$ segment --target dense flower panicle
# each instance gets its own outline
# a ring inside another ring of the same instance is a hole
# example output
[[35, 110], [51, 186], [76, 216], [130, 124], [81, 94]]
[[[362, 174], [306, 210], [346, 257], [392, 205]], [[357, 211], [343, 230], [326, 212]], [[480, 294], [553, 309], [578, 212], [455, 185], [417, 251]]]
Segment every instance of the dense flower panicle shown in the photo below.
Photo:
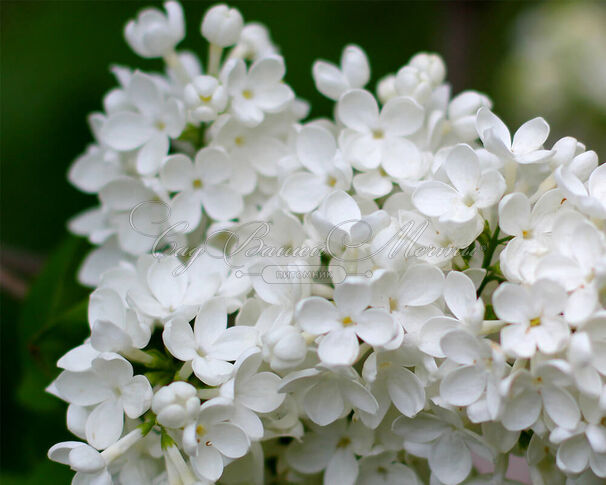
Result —
[[[377, 85], [377, 96], [367, 89], [371, 67], [361, 47], [346, 46], [339, 65], [320, 60], [311, 69], [318, 91], [335, 102], [335, 118], [304, 121], [309, 109], [285, 81], [286, 65], [262, 24], [245, 23], [239, 11], [222, 4], [209, 9], [200, 31], [210, 43], [205, 68], [195, 55], [175, 50], [185, 33], [182, 6], [170, 0], [164, 10], [146, 9], [124, 29], [128, 44], [142, 57], [161, 57], [166, 63], [165, 73], [113, 68], [119, 86], [104, 97], [103, 111], [89, 116], [95, 140], [69, 171], [70, 181], [85, 192], [99, 195], [99, 205], [73, 218], [69, 227], [96, 246], [82, 264], [79, 280], [94, 288], [89, 303], [90, 338], [58, 360], [62, 372], [47, 390], [68, 403], [67, 426], [81, 441], [56, 444], [48, 456], [73, 468], [76, 484], [324, 483], [328, 485], [504, 483], [509, 454], [525, 454], [535, 483], [598, 483], [606, 474], [606, 165], [599, 166], [597, 155], [571, 136], [546, 146], [550, 127], [541, 117], [526, 122], [513, 133], [492, 111], [489, 98], [472, 90], [451, 97], [444, 62], [437, 55], [421, 53]], [[495, 472], [484, 476], [472, 466], [474, 454], [495, 463]]]

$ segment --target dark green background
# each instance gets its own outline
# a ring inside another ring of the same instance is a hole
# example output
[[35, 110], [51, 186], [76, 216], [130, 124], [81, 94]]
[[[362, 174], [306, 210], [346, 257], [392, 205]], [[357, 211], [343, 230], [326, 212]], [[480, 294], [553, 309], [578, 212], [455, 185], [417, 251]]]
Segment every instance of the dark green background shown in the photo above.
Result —
[[[45, 453], [51, 444], [71, 437], [65, 429], [65, 405], [44, 394], [43, 388], [54, 375], [53, 360], [84, 336], [86, 329], [84, 300], [86, 292], [74, 285], [73, 274], [85, 247], [75, 239], [66, 239], [65, 220], [95, 201], [69, 186], [65, 177], [69, 165], [91, 140], [86, 121], [87, 113], [100, 108], [103, 94], [115, 84], [108, 67], [114, 63], [156, 70], [158, 62], [138, 59], [123, 42], [122, 29], [127, 20], [152, 2], [79, 1], [47, 2], [1, 2], [1, 242], [3, 248], [24, 250], [43, 257], [56, 253], [25, 305], [2, 292], [2, 379], [1, 480], [3, 484], [68, 484], [71, 473], [64, 467], [46, 462]], [[310, 73], [312, 62], [319, 57], [338, 62], [343, 46], [353, 41], [364, 48], [372, 61], [372, 87], [380, 77], [398, 69], [417, 51], [437, 51], [445, 57], [455, 92], [468, 87], [491, 93], [497, 111], [512, 122], [499, 97], [499, 67], [510, 42], [511, 26], [517, 14], [533, 4], [521, 2], [473, 3], [444, 2], [250, 2], [231, 2], [240, 8], [246, 20], [265, 22], [287, 61], [287, 79], [299, 95], [313, 102], [312, 115], [330, 115], [331, 104], [315, 92]], [[200, 20], [209, 2], [185, 2], [188, 36], [182, 46], [199, 52], [206, 47], [199, 33]]]

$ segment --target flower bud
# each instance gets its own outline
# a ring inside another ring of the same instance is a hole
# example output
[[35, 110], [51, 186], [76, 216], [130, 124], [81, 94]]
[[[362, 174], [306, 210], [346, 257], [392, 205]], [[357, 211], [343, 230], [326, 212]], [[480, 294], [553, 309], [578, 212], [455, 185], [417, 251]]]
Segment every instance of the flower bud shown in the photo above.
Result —
[[183, 10], [179, 3], [173, 1], [169, 1], [164, 4], [166, 14], [155, 8], [146, 9], [140, 12], [136, 20], [132, 20], [126, 25], [124, 35], [131, 48], [139, 55], [145, 58], [152, 58], [161, 57], [171, 52], [184, 37], [185, 33]]
[[184, 382], [178, 381], [162, 388], [154, 395], [152, 402], [152, 411], [156, 414], [158, 423], [168, 428], [180, 428], [196, 416], [200, 406], [200, 400], [197, 396], [196, 389], [190, 384]]
[[235, 44], [238, 42], [243, 25], [243, 20], [242, 16], [238, 10], [234, 8], [229, 8], [226, 4], [221, 4], [215, 6], [208, 10], [204, 17], [201, 28], [202, 35], [211, 43], [221, 47], [227, 47]]

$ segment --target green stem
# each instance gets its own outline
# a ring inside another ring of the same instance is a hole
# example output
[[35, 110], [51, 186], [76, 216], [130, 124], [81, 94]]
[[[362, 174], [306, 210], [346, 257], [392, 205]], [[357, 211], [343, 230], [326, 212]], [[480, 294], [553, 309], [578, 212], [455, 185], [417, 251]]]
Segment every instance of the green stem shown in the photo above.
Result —
[[499, 236], [499, 227], [497, 226], [488, 243], [488, 246], [485, 251], [482, 266], [484, 268], [488, 271], [479, 287], [477, 291], [478, 296], [480, 296], [488, 282], [498, 278], [490, 272], [490, 268], [489, 267], [496, 249], [500, 245]]

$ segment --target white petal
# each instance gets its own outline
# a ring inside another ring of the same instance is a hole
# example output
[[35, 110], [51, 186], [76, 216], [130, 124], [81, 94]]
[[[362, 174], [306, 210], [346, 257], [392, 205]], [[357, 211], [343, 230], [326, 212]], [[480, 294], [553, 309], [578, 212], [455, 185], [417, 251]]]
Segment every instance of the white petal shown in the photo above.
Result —
[[192, 366], [194, 373], [201, 381], [210, 386], [217, 386], [227, 381], [231, 376], [233, 372], [233, 365], [225, 361], [209, 358], [197, 357], [192, 362]]
[[111, 393], [98, 376], [91, 372], [70, 372], [66, 371], [61, 373], [54, 383], [62, 398], [71, 403], [83, 406], [89, 406], [100, 402], [110, 397]]
[[169, 141], [167, 136], [163, 136], [155, 136], [144, 145], [138, 152], [136, 162], [137, 171], [142, 174], [146, 175], [155, 174], [161, 166], [162, 161], [167, 154], [169, 146]]
[[296, 213], [305, 213], [310, 212], [315, 209], [330, 190], [329, 186], [325, 184], [323, 178], [311, 173], [303, 172], [298, 172], [290, 175], [286, 178], [280, 192], [280, 196], [286, 203], [289, 209]]
[[477, 114], [476, 127], [479, 135], [483, 142], [485, 139], [485, 134], [488, 130], [492, 130], [492, 134], [506, 147], [509, 148], [511, 143], [511, 136], [508, 128], [503, 122], [486, 107], [481, 107]]
[[334, 300], [337, 306], [339, 313], [343, 316], [349, 316], [354, 318], [370, 305], [372, 293], [370, 288], [365, 282], [361, 283], [355, 282], [345, 282], [335, 286], [334, 295]]
[[83, 445], [81, 446], [77, 446], [70, 451], [69, 456], [69, 463], [72, 468], [83, 473], [94, 473], [101, 470], [106, 466], [105, 461], [98, 451], [94, 450], [91, 446]]
[[238, 389], [238, 399], [243, 405], [256, 412], [263, 413], [268, 413], [278, 408], [284, 400], [285, 394], [279, 394], [278, 389], [282, 380], [277, 375], [269, 372], [262, 372], [246, 380]]
[[499, 225], [501, 229], [505, 234], [517, 236], [522, 235], [523, 231], [529, 229], [530, 225], [530, 203], [528, 198], [522, 193], [518, 192], [506, 195], [499, 204]]
[[236, 360], [243, 353], [256, 345], [257, 335], [255, 328], [242, 325], [228, 328], [216, 341], [210, 345], [209, 355], [221, 360]]
[[363, 50], [359, 47], [355, 45], [347, 45], [343, 51], [341, 59], [341, 67], [343, 72], [349, 83], [349, 87], [354, 88], [362, 88], [367, 84], [370, 78], [370, 68], [367, 57]]
[[342, 448], [337, 448], [330, 461], [326, 469], [324, 476], [324, 484], [329, 485], [335, 484], [344, 485], [354, 485], [356, 481], [358, 474], [359, 465], [353, 453], [350, 449]]
[[90, 344], [84, 344], [70, 350], [58, 360], [57, 365], [60, 368], [74, 372], [82, 372], [90, 369], [91, 367], [92, 360], [98, 356], [99, 352], [94, 349]]
[[132, 340], [126, 332], [115, 324], [109, 321], [97, 320], [94, 324], [91, 333], [91, 344], [94, 349], [100, 352], [115, 352], [129, 350], [132, 346]]
[[440, 436], [450, 430], [450, 425], [432, 414], [422, 413], [412, 419], [402, 416], [395, 420], [392, 427], [393, 432], [399, 436], [405, 437], [408, 440], [415, 443], [428, 443], [435, 440]]
[[160, 181], [167, 190], [172, 191], [178, 191], [191, 190], [195, 177], [194, 167], [192, 161], [186, 156], [182, 154], [175, 154], [166, 158], [166, 159], [160, 173]]
[[486, 378], [483, 370], [473, 365], [458, 368], [450, 372], [445, 376], [440, 384], [440, 395], [445, 401], [454, 406], [467, 406], [478, 400], [484, 391]]
[[285, 70], [284, 60], [281, 56], [275, 55], [269, 55], [271, 56], [264, 57], [255, 62], [251, 67], [249, 73], [249, 81], [255, 84], [266, 85], [279, 83], [284, 76]]
[[443, 215], [450, 210], [458, 195], [455, 189], [445, 183], [437, 181], [429, 181], [421, 183], [414, 193], [412, 199], [415, 206], [420, 212], [428, 216], [435, 217]]
[[388, 135], [399, 136], [405, 136], [416, 132], [422, 126], [424, 119], [424, 108], [413, 99], [408, 97], [397, 97], [389, 100], [382, 109], [380, 116], [381, 126]]
[[303, 400], [303, 408], [310, 419], [315, 423], [321, 426], [325, 426], [333, 422], [340, 417], [344, 410], [344, 403], [338, 387], [334, 383], [329, 380], [324, 380], [307, 392]]
[[106, 144], [115, 150], [124, 151], [132, 150], [139, 147], [149, 140], [153, 135], [154, 131], [150, 123], [141, 114], [123, 111], [112, 115], [105, 121], [100, 132], [101, 140]]
[[528, 333], [526, 325], [514, 324], [504, 327], [501, 331], [501, 344], [504, 351], [517, 357], [522, 358], [530, 358], [535, 355], [536, 347], [536, 343], [535, 332]]
[[322, 174], [326, 173], [327, 164], [334, 158], [337, 149], [336, 142], [333, 135], [327, 130], [319, 126], [310, 125], [302, 128], [297, 137], [296, 146], [297, 155], [304, 167], [316, 174]]
[[197, 455], [191, 458], [191, 464], [196, 475], [210, 481], [214, 482], [219, 479], [223, 472], [223, 459], [219, 451], [212, 446], [199, 446], [198, 449]]
[[404, 368], [400, 368], [390, 371], [387, 381], [389, 395], [395, 407], [404, 415], [408, 417], [412, 417], [422, 410], [425, 404], [425, 391], [423, 385], [417, 376], [410, 371]]
[[166, 324], [163, 333], [163, 341], [166, 347], [173, 356], [182, 361], [188, 361], [193, 359], [196, 355], [196, 344], [192, 327], [187, 321], [180, 319], [173, 319]]
[[355, 332], [352, 328], [345, 330], [334, 330], [325, 335], [321, 340], [318, 349], [318, 355], [321, 361], [325, 364], [331, 366], [352, 365], [357, 357], [359, 349], [358, 340]]
[[470, 473], [472, 466], [472, 462], [471, 453], [458, 433], [444, 433], [431, 448], [429, 459], [429, 464], [432, 471], [437, 477], [442, 482], [446, 485], [456, 485], [462, 482]]
[[474, 335], [464, 330], [451, 330], [442, 337], [440, 341], [440, 345], [444, 353], [450, 359], [459, 364], [469, 365], [476, 364], [482, 357], [482, 351], [480, 343]]
[[470, 278], [463, 273], [455, 271], [451, 271], [447, 276], [444, 288], [444, 297], [449, 308], [454, 315], [459, 319], [464, 320], [470, 316], [474, 310], [477, 301], [475, 285]]
[[124, 411], [129, 418], [134, 419], [139, 417], [150, 408], [153, 395], [152, 389], [150, 384], [146, 377], [142, 375], [137, 375], [125, 386], [121, 387], [122, 402]]
[[256, 90], [254, 94], [254, 99], [257, 105], [266, 112], [274, 113], [282, 110], [289, 103], [294, 99], [294, 93], [288, 85], [281, 83], [277, 83], [277, 84], [261, 89]]
[[570, 473], [579, 473], [586, 469], [589, 461], [589, 456], [591, 452], [587, 442], [583, 435], [578, 435], [562, 443], [558, 449], [556, 457], [558, 467]]
[[399, 138], [390, 138], [385, 142], [382, 154], [381, 164], [387, 174], [397, 179], [412, 180], [417, 180], [423, 175], [426, 169], [422, 155], [416, 145], [407, 139]]
[[377, 127], [379, 117], [378, 106], [374, 97], [367, 91], [359, 89], [353, 89], [342, 95], [337, 105], [337, 111], [339, 119], [348, 127], [356, 131], [365, 132]]
[[391, 315], [380, 309], [370, 309], [363, 312], [356, 320], [357, 325], [355, 330], [357, 335], [365, 342], [373, 346], [379, 346], [385, 344], [395, 336], [396, 332], [395, 323]]
[[316, 88], [321, 93], [327, 97], [336, 101], [342, 93], [346, 91], [350, 87], [348, 81], [342, 72], [335, 65], [322, 61], [316, 61], [313, 66], [313, 76]]
[[579, 408], [577, 403], [573, 396], [567, 391], [558, 387], [550, 385], [547, 385], [542, 388], [543, 403], [545, 411], [554, 422], [559, 426], [566, 429], [574, 429], [579, 423], [581, 417]]
[[472, 193], [477, 187], [480, 176], [480, 167], [478, 157], [472, 148], [467, 145], [461, 144], [453, 148], [445, 162], [444, 167], [449, 179], [460, 194], [465, 195]]
[[207, 436], [211, 442], [213, 447], [220, 451], [226, 457], [234, 459], [244, 456], [247, 452], [250, 444], [249, 440], [245, 433], [237, 426], [227, 423], [218, 423], [213, 425]]
[[549, 134], [549, 126], [543, 118], [538, 117], [524, 123], [515, 133], [513, 139], [512, 148], [514, 152], [522, 154], [528, 153], [535, 150], [540, 149], [546, 140]]
[[200, 223], [202, 216], [202, 205], [199, 195], [191, 191], [183, 191], [175, 196], [171, 201], [170, 206], [170, 211], [169, 222], [178, 232], [189, 233], [195, 230]]
[[196, 174], [204, 184], [209, 184], [213, 185], [221, 183], [228, 179], [231, 171], [231, 161], [228, 155], [222, 148], [216, 147], [206, 147], [197, 152], [194, 164]]
[[317, 433], [306, 433], [302, 441], [293, 440], [287, 448], [285, 453], [285, 457], [289, 465], [297, 471], [301, 473], [312, 474], [317, 473], [325, 469], [332, 456], [330, 453], [326, 453], [327, 443], [324, 435]]
[[303, 330], [313, 335], [318, 335], [335, 330], [339, 330], [341, 326], [338, 321], [338, 315], [335, 306], [326, 299], [319, 297], [309, 297], [298, 304], [296, 315], [297, 321]]
[[117, 441], [120, 437], [122, 433], [124, 421], [124, 412], [119, 400], [109, 399], [96, 407], [90, 414], [86, 424], [86, 437], [88, 442], [93, 446], [99, 449], [104, 449]]
[[510, 323], [526, 323], [531, 319], [535, 317], [533, 313], [533, 306], [528, 292], [521, 286], [508, 283], [504, 283], [497, 289], [493, 295], [493, 303], [495, 312], [500, 319]]
[[387, 195], [392, 189], [393, 185], [390, 179], [382, 176], [378, 170], [371, 170], [371, 171], [355, 175], [353, 179], [353, 185], [357, 194], [374, 199]]
[[176, 257], [165, 257], [153, 263], [147, 271], [147, 282], [152, 293], [164, 307], [171, 311], [175, 311], [181, 303], [185, 294], [187, 287], [187, 277], [186, 273], [179, 273], [176, 271], [180, 268], [181, 264]]
[[232, 219], [238, 216], [242, 211], [244, 207], [242, 196], [237, 192], [226, 185], [209, 186], [202, 190], [201, 197], [204, 208], [211, 218], [222, 221]]
[[409, 268], [404, 275], [398, 289], [398, 301], [400, 305], [421, 306], [432, 303], [441, 295], [444, 282], [444, 276], [441, 270], [433, 266], [425, 264], [418, 264]]
[[528, 428], [534, 424], [537, 420], [541, 411], [542, 406], [541, 399], [538, 393], [534, 392], [529, 392], [523, 389], [516, 397], [508, 400], [503, 414], [501, 420], [505, 428], [511, 431], [518, 431]]
[[476, 206], [479, 208], [487, 208], [497, 203], [505, 191], [506, 187], [506, 183], [502, 175], [495, 170], [490, 170], [482, 175], [480, 179], [476, 197]]

